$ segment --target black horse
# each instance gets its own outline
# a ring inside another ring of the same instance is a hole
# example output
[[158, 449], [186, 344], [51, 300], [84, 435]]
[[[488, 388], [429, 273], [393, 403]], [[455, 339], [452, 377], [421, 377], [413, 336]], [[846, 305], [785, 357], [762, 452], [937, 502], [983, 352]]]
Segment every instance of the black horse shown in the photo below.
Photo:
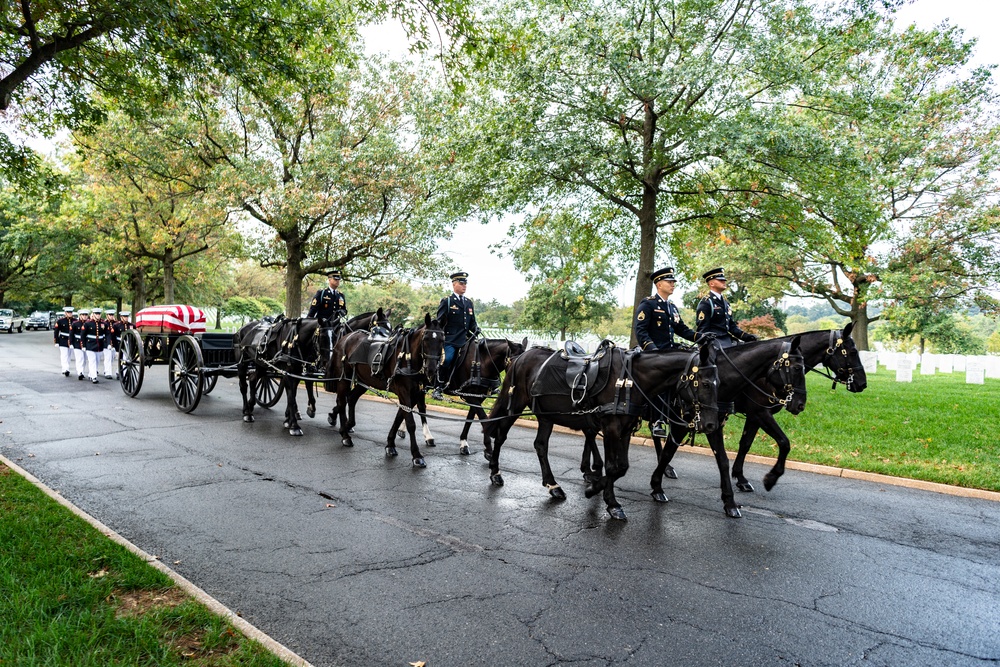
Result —
[[237, 352], [237, 363], [240, 389], [243, 399], [243, 421], [254, 422], [253, 414], [257, 393], [257, 387], [269, 377], [279, 376], [286, 397], [285, 426], [291, 436], [301, 436], [302, 432], [299, 426], [296, 393], [300, 378], [306, 374], [320, 377], [333, 349], [322, 344], [326, 337], [322, 335], [319, 322], [314, 318], [279, 319], [273, 322], [251, 322], [240, 329], [234, 336], [234, 348]]
[[[746, 418], [739, 445], [739, 450], [732, 467], [732, 475], [736, 482], [736, 488], [744, 492], [753, 492], [754, 488], [744, 474], [744, 461], [758, 432], [761, 428], [775, 441], [778, 448], [778, 456], [775, 465], [764, 477], [763, 482], [766, 490], [770, 491], [784, 473], [786, 460], [790, 450], [790, 441], [773, 416], [785, 407], [793, 414], [799, 414], [804, 406], [799, 407], [794, 401], [787, 404], [783, 401], [762, 400], [762, 393], [779, 393], [779, 388], [768, 382], [766, 377], [756, 385], [762, 392], [749, 387], [735, 398], [735, 412], [744, 414]], [[799, 347], [807, 372], [822, 364], [832, 375], [828, 376], [836, 383], [844, 384], [849, 392], [858, 393], [863, 392], [867, 385], [866, 375], [856, 345], [850, 336], [854, 325], [850, 323], [842, 330], [827, 330], [807, 332], [773, 340], [790, 340], [797, 336], [800, 340]], [[676, 473], [670, 465], [667, 457], [663, 475], [676, 480]], [[660, 450], [659, 439], [653, 438], [659, 456]]]
[[350, 433], [355, 424], [355, 407], [358, 400], [368, 389], [387, 390], [397, 395], [399, 406], [387, 439], [386, 456], [398, 455], [394, 443], [395, 433], [404, 419], [410, 439], [412, 460], [415, 467], [425, 467], [426, 463], [417, 445], [413, 412], [425, 413], [424, 387], [433, 383], [443, 356], [444, 333], [440, 325], [426, 314], [421, 327], [395, 330], [383, 346], [370, 340], [368, 333], [358, 332], [347, 335], [338, 342], [331, 360], [328, 387], [333, 386], [337, 394], [336, 412], [341, 424], [340, 431], [344, 446], [351, 447], [353, 443]]
[[[519, 343], [505, 339], [473, 338], [458, 352], [443, 393], [456, 396], [469, 406], [464, 426], [460, 436], [459, 454], [470, 455], [468, 436], [474, 419], [478, 418], [481, 422], [486, 419], [486, 412], [482, 407], [483, 401], [500, 387], [501, 375], [511, 360], [524, 352], [528, 344], [527, 337]], [[421, 420], [427, 445], [434, 446], [434, 440], [430, 433], [425, 415], [421, 412]], [[488, 461], [492, 450], [491, 440], [484, 427], [484, 454]]]
[[532, 348], [515, 359], [504, 379], [500, 394], [491, 411], [485, 431], [496, 439], [490, 461], [490, 479], [495, 486], [503, 486], [503, 479], [499, 471], [500, 450], [514, 421], [530, 405], [538, 421], [538, 431], [534, 443], [542, 471], [543, 483], [554, 497], [561, 499], [566, 495], [556, 482], [548, 461], [548, 440], [555, 424], [586, 431], [602, 432], [606, 464], [606, 474], [587, 488], [586, 495], [591, 496], [602, 490], [609, 514], [614, 518], [623, 520], [627, 518], [614, 493], [614, 483], [626, 474], [629, 466], [628, 455], [631, 435], [636, 427], [644, 397], [658, 395], [671, 388], [683, 397], [694, 421], [707, 433], [719, 425], [716, 407], [718, 387], [714, 357], [716, 353], [714, 346], [704, 345], [697, 353], [669, 352], [636, 355], [613, 347], [608, 352], [611, 356], [609, 369], [598, 373], [598, 378], [605, 374], [604, 387], [599, 378], [593, 386], [594, 392], [578, 392], [568, 386], [563, 394], [533, 395], [532, 388], [546, 366], [557, 375], [565, 372], [570, 364], [548, 348]]

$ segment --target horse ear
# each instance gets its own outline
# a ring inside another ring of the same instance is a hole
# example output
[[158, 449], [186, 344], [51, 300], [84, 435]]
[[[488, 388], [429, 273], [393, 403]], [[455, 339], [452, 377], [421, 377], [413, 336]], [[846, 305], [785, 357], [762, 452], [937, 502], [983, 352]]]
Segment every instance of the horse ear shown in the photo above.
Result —
[[791, 342], [791, 352], [798, 352], [800, 347], [801, 339], [801, 335], [796, 335]]
[[700, 361], [701, 365], [706, 366], [710, 365], [710, 356], [715, 346], [711, 344], [710, 344], [700, 346]]
[[385, 318], [386, 316], [384, 312], [382, 307], [378, 307], [377, 311], [376, 312], [376, 318], [380, 320]]
[[425, 321], [424, 319], [425, 326], [429, 327], [431, 323], [431, 319], [429, 313], [425, 313]]
[[843, 338], [849, 338], [854, 326], [854, 322], [851, 320], [843, 330]]
[[521, 343], [522, 349], [525, 352], [528, 348], [528, 338], [524, 337]]

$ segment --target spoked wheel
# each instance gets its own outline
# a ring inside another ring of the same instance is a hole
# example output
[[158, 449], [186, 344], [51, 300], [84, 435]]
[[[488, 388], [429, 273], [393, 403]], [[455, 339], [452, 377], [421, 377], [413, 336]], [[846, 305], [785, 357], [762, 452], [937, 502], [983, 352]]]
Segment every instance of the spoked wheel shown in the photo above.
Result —
[[283, 393], [284, 387], [280, 379], [276, 377], [268, 375], [260, 376], [255, 374], [255, 379], [252, 386], [257, 404], [265, 408], [270, 408], [277, 404]]
[[169, 357], [169, 383], [172, 396], [177, 407], [184, 412], [189, 413], [196, 408], [202, 396], [204, 383], [202, 353], [195, 339], [189, 335], [184, 335], [179, 337], [173, 345]]
[[139, 334], [135, 329], [124, 331], [122, 335], [118, 370], [120, 378], [120, 386], [126, 394], [131, 397], [137, 396], [142, 384], [144, 373], [143, 343]]
[[210, 394], [217, 384], [219, 376], [215, 374], [209, 375], [203, 373], [202, 382], [202, 394], [206, 395]]

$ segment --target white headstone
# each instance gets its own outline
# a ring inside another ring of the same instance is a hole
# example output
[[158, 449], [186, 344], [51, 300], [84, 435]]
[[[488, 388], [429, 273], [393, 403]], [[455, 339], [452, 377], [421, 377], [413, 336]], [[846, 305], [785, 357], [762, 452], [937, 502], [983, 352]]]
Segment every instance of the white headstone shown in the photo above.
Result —
[[989, 357], [986, 363], [985, 372], [985, 378], [996, 379], [1000, 378], [1000, 358], [996, 357]]
[[962, 355], [954, 355], [953, 359], [954, 367], [955, 372], [965, 372], [966, 368], [967, 358]]
[[920, 375], [935, 375], [936, 359], [936, 355], [925, 353], [920, 357]]
[[859, 355], [865, 371], [867, 375], [875, 374], [877, 370], [877, 353], [870, 351], [859, 351]]
[[887, 352], [879, 355], [879, 359], [885, 366], [887, 370], [894, 371], [896, 370], [896, 366], [899, 355], [893, 352]]
[[941, 373], [952, 373], [953, 371], [954, 355], [940, 355], [938, 358], [938, 371]]
[[982, 365], [978, 360], [970, 359], [966, 362], [966, 384], [984, 384], [984, 376], [985, 370]]
[[912, 382], [912, 365], [911, 360], [907, 357], [903, 357], [896, 362], [896, 382]]
[[910, 360], [911, 364], [911, 369], [916, 369], [921, 360], [921, 355], [917, 352], [912, 352], [906, 355], [909, 360]]

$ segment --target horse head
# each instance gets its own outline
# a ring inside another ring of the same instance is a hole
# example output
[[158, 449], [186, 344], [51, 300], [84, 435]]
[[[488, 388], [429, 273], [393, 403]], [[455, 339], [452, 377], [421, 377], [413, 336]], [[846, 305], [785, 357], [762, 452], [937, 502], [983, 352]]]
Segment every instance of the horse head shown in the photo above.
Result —
[[328, 346], [323, 342], [329, 340], [329, 336], [322, 335], [323, 329], [316, 318], [300, 318], [293, 320], [287, 320], [281, 323], [281, 330], [279, 334], [281, 338], [280, 352], [286, 356], [290, 361], [307, 365], [315, 365], [324, 369], [332, 353], [332, 343]]
[[703, 433], [710, 433], [716, 430], [720, 425], [718, 410], [718, 400], [719, 378], [716, 360], [718, 349], [712, 339], [704, 339], [699, 345], [699, 350], [690, 356], [686, 368], [680, 377], [675, 393], [679, 400], [681, 418], [687, 421], [690, 428]]
[[805, 377], [806, 369], [805, 360], [800, 348], [801, 336], [796, 336], [790, 340], [783, 343], [778, 358], [773, 363], [767, 372], [766, 379], [771, 386], [777, 388], [779, 396], [778, 401], [792, 414], [799, 414], [804, 410], [806, 402], [806, 392]]
[[867, 379], [863, 364], [860, 359], [859, 351], [850, 335], [853, 329], [853, 321], [841, 331], [831, 330], [829, 334], [829, 340], [823, 360], [824, 366], [830, 370], [836, 382], [845, 384], [849, 392], [858, 393], [863, 392], [867, 385]]
[[418, 335], [413, 337], [410, 350], [411, 358], [419, 351], [422, 358], [422, 372], [429, 384], [433, 384], [437, 378], [438, 369], [444, 358], [444, 332], [439, 322], [431, 319], [429, 314], [425, 313], [424, 325], [417, 330]]

